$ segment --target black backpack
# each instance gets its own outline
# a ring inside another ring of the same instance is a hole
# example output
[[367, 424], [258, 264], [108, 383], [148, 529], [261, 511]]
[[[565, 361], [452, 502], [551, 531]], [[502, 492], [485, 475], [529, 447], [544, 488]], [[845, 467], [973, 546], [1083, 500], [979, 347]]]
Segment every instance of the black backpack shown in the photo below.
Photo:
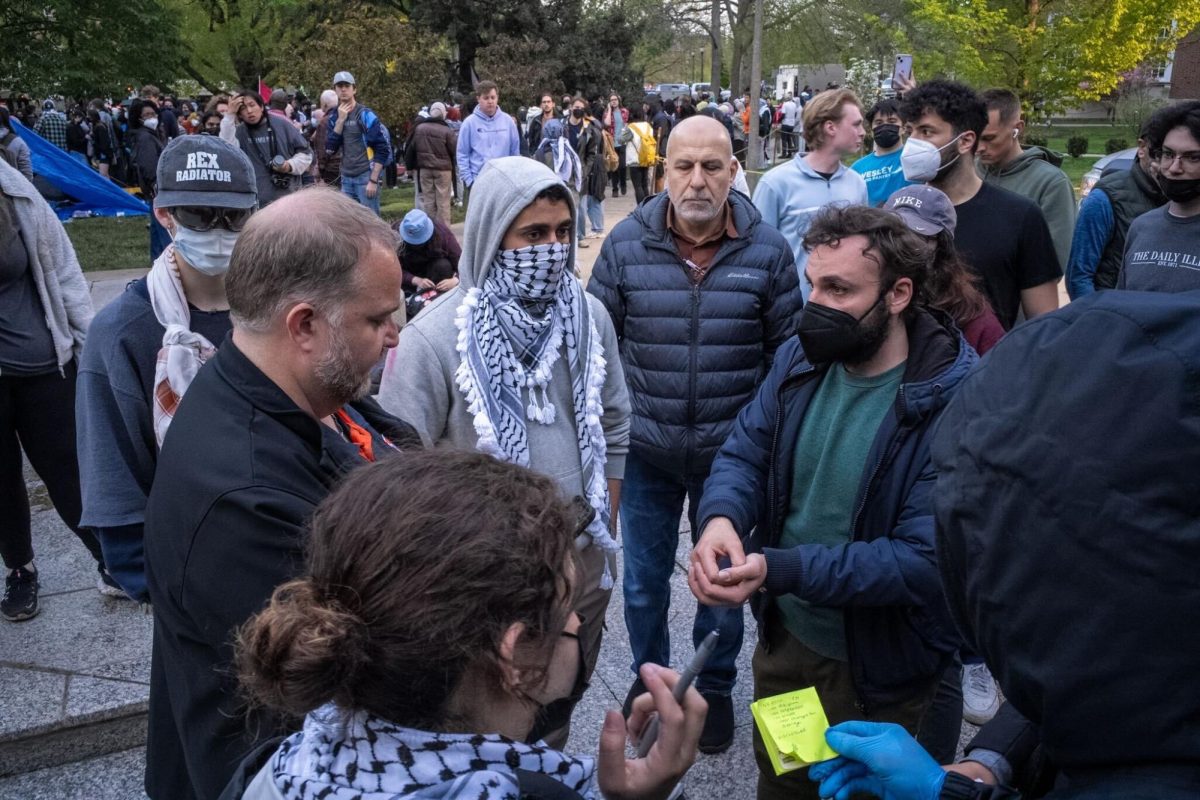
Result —
[[0, 156], [4, 159], [7, 164], [15, 169], [18, 169], [17, 156], [10, 150], [9, 145], [16, 137], [16, 133], [10, 130], [4, 137], [0, 137]]

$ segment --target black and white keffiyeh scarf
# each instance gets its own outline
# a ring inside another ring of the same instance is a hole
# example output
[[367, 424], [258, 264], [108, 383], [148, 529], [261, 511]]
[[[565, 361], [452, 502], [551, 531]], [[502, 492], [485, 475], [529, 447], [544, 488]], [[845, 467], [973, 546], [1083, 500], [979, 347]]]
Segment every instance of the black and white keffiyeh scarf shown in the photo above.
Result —
[[286, 738], [269, 762], [273, 783], [285, 800], [475, 800], [520, 800], [515, 769], [541, 773], [558, 781], [589, 800], [602, 800], [595, 780], [595, 760], [585, 757], [573, 757], [539, 743], [534, 745], [517, 742], [497, 734], [461, 734], [433, 733], [397, 726], [363, 712], [347, 713], [331, 703], [308, 714], [302, 730]]
[[[477, 449], [506, 461], [529, 467], [527, 420], [544, 425], [552, 425], [558, 413], [547, 394], [553, 368], [565, 345], [567, 364], [572, 383], [573, 408], [586, 497], [596, 514], [588, 530], [599, 547], [613, 553], [618, 547], [609, 532], [610, 514], [608, 489], [605, 475], [606, 443], [601, 420], [603, 409], [601, 394], [608, 365], [580, 283], [566, 272], [570, 245], [553, 243], [499, 251], [482, 285], [469, 290], [457, 311], [459, 365], [454, 378], [466, 398], [478, 439]], [[606, 561], [601, 588], [612, 587], [612, 576]]]

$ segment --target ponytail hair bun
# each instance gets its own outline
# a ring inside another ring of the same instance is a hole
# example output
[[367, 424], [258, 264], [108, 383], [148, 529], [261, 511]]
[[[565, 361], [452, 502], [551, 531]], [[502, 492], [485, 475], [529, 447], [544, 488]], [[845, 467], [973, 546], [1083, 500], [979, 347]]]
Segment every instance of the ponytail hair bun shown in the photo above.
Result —
[[267, 607], [243, 626], [237, 635], [236, 666], [243, 688], [254, 704], [299, 717], [331, 700], [350, 701], [355, 675], [370, 658], [366, 650], [369, 643], [366, 627], [358, 616], [334, 601], [328, 603], [310, 579], [302, 578], [285, 583], [275, 590]]

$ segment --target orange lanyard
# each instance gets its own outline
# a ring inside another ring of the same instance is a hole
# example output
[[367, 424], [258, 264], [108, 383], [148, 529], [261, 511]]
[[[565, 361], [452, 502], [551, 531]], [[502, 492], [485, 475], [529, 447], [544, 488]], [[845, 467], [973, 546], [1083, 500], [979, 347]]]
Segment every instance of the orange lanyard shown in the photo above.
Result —
[[374, 444], [372, 435], [364, 428], [356, 423], [343, 409], [339, 409], [336, 413], [337, 418], [344, 424], [350, 442], [358, 447], [361, 456], [370, 463], [375, 461], [373, 448]]

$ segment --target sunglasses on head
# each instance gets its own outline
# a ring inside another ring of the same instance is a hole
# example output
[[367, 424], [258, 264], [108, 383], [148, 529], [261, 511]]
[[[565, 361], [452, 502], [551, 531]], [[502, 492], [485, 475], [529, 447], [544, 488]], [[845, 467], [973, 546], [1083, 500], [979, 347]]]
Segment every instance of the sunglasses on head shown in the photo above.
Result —
[[184, 227], [197, 231], [208, 231], [218, 227], [222, 227], [233, 232], [240, 232], [254, 211], [253, 208], [238, 209], [228, 208], [196, 206], [178, 206], [170, 209], [177, 222]]

